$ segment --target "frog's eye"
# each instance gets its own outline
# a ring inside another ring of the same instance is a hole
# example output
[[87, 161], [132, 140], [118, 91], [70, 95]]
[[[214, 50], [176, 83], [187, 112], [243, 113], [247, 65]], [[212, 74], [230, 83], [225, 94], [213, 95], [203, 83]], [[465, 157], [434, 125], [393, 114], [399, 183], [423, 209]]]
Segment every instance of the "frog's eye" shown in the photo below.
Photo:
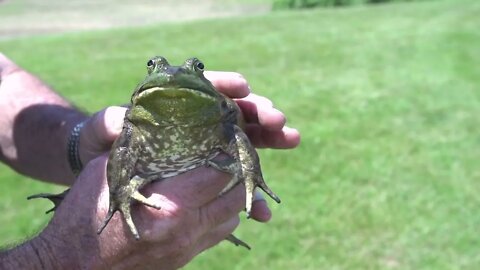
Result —
[[149, 60], [147, 63], [147, 67], [149, 67], [149, 68], [153, 66], [154, 65], [154, 61], [153, 60]]
[[205, 67], [203, 63], [199, 61], [198, 60], [195, 64], [195, 66], [196, 70], [203, 71]]

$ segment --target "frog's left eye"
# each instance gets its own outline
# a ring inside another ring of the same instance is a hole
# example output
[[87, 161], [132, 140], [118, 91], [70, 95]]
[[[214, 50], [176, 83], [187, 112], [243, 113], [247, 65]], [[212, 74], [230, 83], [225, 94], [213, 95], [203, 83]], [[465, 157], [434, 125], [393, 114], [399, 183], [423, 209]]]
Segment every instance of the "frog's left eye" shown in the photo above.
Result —
[[147, 63], [147, 67], [152, 67], [154, 65], [154, 61], [153, 60], [149, 60]]
[[198, 60], [195, 64], [195, 68], [198, 70], [203, 71], [205, 67], [203, 63], [199, 61]]

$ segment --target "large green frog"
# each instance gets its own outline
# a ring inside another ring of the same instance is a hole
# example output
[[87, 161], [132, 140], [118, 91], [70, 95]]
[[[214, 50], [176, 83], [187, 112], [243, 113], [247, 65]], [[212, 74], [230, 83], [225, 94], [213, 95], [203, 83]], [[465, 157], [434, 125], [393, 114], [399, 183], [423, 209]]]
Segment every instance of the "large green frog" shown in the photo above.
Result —
[[[98, 232], [103, 230], [116, 211], [120, 211], [134, 236], [138, 239], [140, 236], [130, 214], [132, 202], [136, 201], [159, 210], [159, 205], [143, 196], [139, 190], [150, 182], [172, 177], [201, 166], [208, 166], [232, 174], [232, 180], [219, 195], [227, 192], [237, 184], [243, 182], [246, 188], [246, 213], [250, 214], [255, 186], [259, 187], [279, 203], [279, 198], [270, 190], [263, 180], [258, 155], [242, 129], [243, 123], [242, 115], [236, 103], [216, 90], [203, 74], [204, 64], [196, 58], [187, 59], [182, 66], [171, 66], [164, 57], [155, 57], [147, 62], [148, 76], [139, 84], [132, 95], [130, 107], [127, 111], [122, 132], [114, 144], [107, 164], [107, 175], [110, 193], [110, 204], [108, 213]], [[228, 159], [214, 159], [219, 153], [227, 153]], [[232, 236], [229, 240], [237, 243]]]
[[[219, 195], [227, 192], [240, 183], [244, 183], [246, 188], [246, 213], [250, 215], [255, 187], [259, 187], [277, 202], [281, 201], [268, 187], [263, 180], [258, 155], [243, 131], [243, 118], [239, 108], [235, 102], [217, 91], [211, 83], [203, 76], [204, 64], [196, 58], [187, 59], [181, 66], [171, 66], [164, 57], [155, 57], [147, 62], [148, 75], [136, 88], [131, 99], [131, 104], [126, 113], [122, 132], [115, 142], [110, 153], [107, 168], [107, 175], [110, 194], [109, 211], [97, 233], [102, 232], [116, 211], [120, 211], [135, 238], [140, 238], [131, 214], [131, 203], [138, 202], [160, 210], [160, 205], [141, 194], [140, 189], [149, 183], [178, 175], [201, 166], [208, 166], [232, 174], [232, 179]], [[248, 246], [231, 234], [227, 239], [238, 245]], [[222, 153], [226, 154], [228, 158], [215, 158]]]

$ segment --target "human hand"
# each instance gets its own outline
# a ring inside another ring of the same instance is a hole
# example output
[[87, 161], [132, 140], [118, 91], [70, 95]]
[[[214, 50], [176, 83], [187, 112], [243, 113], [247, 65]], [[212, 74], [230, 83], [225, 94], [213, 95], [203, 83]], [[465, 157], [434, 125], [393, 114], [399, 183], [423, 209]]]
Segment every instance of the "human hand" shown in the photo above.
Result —
[[107, 158], [105, 154], [88, 163], [73, 185], [62, 203], [57, 209], [53, 218], [47, 227], [34, 241], [41, 258], [49, 259], [43, 265], [57, 265], [49, 268], [74, 269], [175, 269], [184, 265], [200, 252], [216, 244], [232, 232], [239, 222], [237, 213], [243, 209], [245, 189], [241, 184], [230, 192], [219, 197], [217, 195], [231, 179], [229, 175], [205, 168], [200, 168], [167, 180], [154, 182], [144, 190], [144, 194], [159, 203], [162, 208], [157, 210], [135, 204], [132, 214], [137, 226], [141, 233], [141, 240], [134, 240], [127, 225], [122, 221], [120, 214], [116, 214], [105, 229], [99, 236], [96, 232], [108, 210], [108, 190], [105, 173]]
[[260, 148], [272, 148], [283, 149], [294, 148], [300, 143], [300, 135], [297, 130], [286, 126], [286, 119], [283, 113], [274, 107], [272, 101], [265, 97], [251, 93], [249, 85], [247, 81], [241, 74], [234, 72], [210, 71], [206, 71], [205, 75], [219, 91], [234, 99], [241, 109], [247, 124], [245, 132], [255, 147]]

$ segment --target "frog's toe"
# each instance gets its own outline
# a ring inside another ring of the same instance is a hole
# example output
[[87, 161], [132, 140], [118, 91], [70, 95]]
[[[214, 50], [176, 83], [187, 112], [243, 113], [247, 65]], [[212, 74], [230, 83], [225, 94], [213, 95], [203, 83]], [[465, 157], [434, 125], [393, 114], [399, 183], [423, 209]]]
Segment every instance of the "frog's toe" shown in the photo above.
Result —
[[124, 219], [128, 226], [135, 239], [138, 240], [140, 239], [140, 236], [136, 227], [131, 216], [130, 205], [127, 206], [129, 207], [121, 207], [123, 208], [121, 211], [123, 215]]
[[113, 216], [116, 211], [116, 209], [114, 209], [110, 206], [109, 210], [107, 214], [102, 223], [97, 231], [97, 233], [98, 235], [102, 233], [102, 232], [105, 228]]
[[241, 179], [234, 175], [230, 181], [223, 189], [219, 194], [218, 196], [222, 196], [223, 195], [231, 190], [239, 184], [241, 183]]
[[260, 188], [266, 193], [274, 200], [278, 203], [282, 202], [281, 201], [279, 197], [268, 187], [261, 176], [252, 176], [247, 178], [245, 181], [246, 195], [246, 205], [245, 210], [247, 214], [247, 218], [250, 218], [251, 210], [255, 195], [255, 188], [258, 187]]
[[32, 195], [28, 197], [27, 196], [27, 200], [41, 198], [49, 199], [54, 205], [54, 207], [45, 212], [47, 214], [51, 212], [56, 210], [59, 206], [60, 204], [63, 200], [67, 193], [68, 193], [69, 189], [68, 189], [63, 192], [59, 194], [55, 194], [43, 193]]
[[151, 199], [147, 198], [142, 194], [138, 191], [135, 191], [131, 196], [131, 198], [150, 207], [160, 210], [161, 208], [160, 204], [159, 203], [154, 201]]
[[281, 199], [270, 189], [262, 179], [261, 182], [257, 183], [260, 188], [266, 193], [275, 201], [278, 203], [281, 203]]
[[224, 239], [232, 243], [237, 246], [241, 246], [246, 248], [246, 249], [250, 250], [251, 248], [248, 244], [239, 239], [232, 234], [231, 234]]

